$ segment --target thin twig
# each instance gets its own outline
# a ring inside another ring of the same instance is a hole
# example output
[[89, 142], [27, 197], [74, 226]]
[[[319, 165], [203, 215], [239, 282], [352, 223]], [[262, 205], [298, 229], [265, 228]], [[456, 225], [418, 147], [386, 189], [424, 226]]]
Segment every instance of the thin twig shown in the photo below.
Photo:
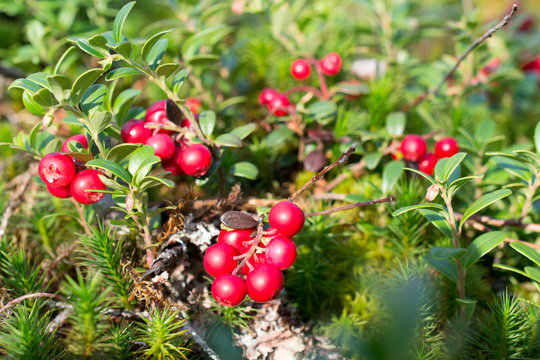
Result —
[[21, 174], [20, 180], [20, 184], [16, 191], [12, 195], [3, 214], [2, 220], [0, 223], [0, 240], [4, 235], [6, 230], [10, 219], [14, 215], [14, 210], [17, 206], [31, 181], [37, 169], [37, 166], [32, 165], [25, 173]]
[[91, 234], [92, 232], [88, 224], [84, 215], [84, 211], [82, 207], [83, 206], [78, 205], [80, 204], [72, 198], [71, 200], [75, 207], [78, 213], [80, 221], [80, 223], [84, 230], [86, 234]]
[[3, 307], [0, 310], [0, 314], [6, 310], [10, 308], [27, 299], [34, 298], [47, 298], [62, 299], [62, 297], [58, 295], [49, 293], [31, 293], [33, 294], [28, 294], [15, 299], [9, 302]]
[[477, 47], [493, 35], [497, 31], [507, 25], [510, 20], [518, 9], [518, 5], [513, 4], [511, 10], [498, 24], [491, 28], [473, 42], [459, 58], [454, 65], [444, 76], [436, 86], [422, 93], [404, 106], [402, 110], [407, 111], [419, 104], [430, 96], [436, 95], [440, 90], [446, 81], [452, 77], [452, 76], [466, 57]]
[[257, 229], [257, 234], [253, 241], [252, 242], [250, 249], [245, 253], [245, 255], [242, 260], [234, 270], [233, 269], [232, 275], [236, 275], [239, 271], [241, 271], [248, 261], [255, 253], [257, 251], [257, 247], [263, 236], [264, 231], [262, 219], [260, 217], [259, 219], [259, 223]]
[[307, 217], [311, 217], [315, 216], [326, 215], [337, 212], [342, 211], [349, 210], [357, 207], [364, 206], [372, 205], [380, 203], [392, 202], [395, 200], [392, 196], [388, 196], [388, 197], [380, 199], [363, 202], [359, 202], [330, 209], [318, 212], [310, 213], [305, 216]]
[[[507, 219], [509, 220], [499, 219], [483, 215], [473, 215], [469, 218], [478, 222], [493, 226], [500, 226], [498, 227], [507, 226], [517, 227], [534, 232], [540, 232], [540, 224], [530, 224], [532, 223], [527, 224], [522, 222], [521, 219]], [[460, 213], [455, 213], [456, 218], [459, 219], [464, 215]]]

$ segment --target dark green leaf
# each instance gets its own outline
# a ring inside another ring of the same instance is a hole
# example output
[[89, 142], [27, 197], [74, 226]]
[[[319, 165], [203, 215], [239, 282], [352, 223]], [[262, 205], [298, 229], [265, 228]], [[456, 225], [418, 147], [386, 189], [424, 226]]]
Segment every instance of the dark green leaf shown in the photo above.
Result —
[[462, 248], [445, 247], [439, 246], [437, 246], [430, 249], [430, 254], [433, 258], [438, 259], [448, 259], [452, 258], [459, 257], [464, 254], [466, 250]]
[[382, 181], [382, 193], [387, 194], [394, 186], [403, 173], [405, 164], [401, 161], [394, 161], [387, 163], [383, 170]]
[[[134, 151], [130, 157], [128, 168], [129, 172], [133, 175], [135, 175], [143, 163], [145, 159], [155, 157], [153, 147], [147, 145], [143, 145], [138, 149]], [[156, 157], [158, 160], [159, 161], [159, 157]]]
[[157, 75], [162, 78], [165, 79], [167, 78], [177, 70], [180, 66], [178, 63], [167, 63], [159, 66], [156, 71]]
[[444, 181], [450, 180], [449, 179], [452, 174], [464, 159], [466, 157], [466, 153], [462, 152], [459, 152], [447, 160], [442, 171], [441, 180]]
[[444, 210], [443, 206], [439, 204], [433, 203], [427, 203], [423, 204], [419, 204], [407, 206], [396, 210], [392, 213], [392, 216], [398, 216], [409, 211], [421, 209], [427, 209]]
[[89, 44], [88, 40], [86, 39], [80, 38], [75, 41], [75, 42], [80, 49], [93, 56], [101, 58], [104, 58], [108, 55], [103, 51], [101, 51], [93, 46]]
[[453, 233], [450, 225], [444, 216], [440, 213], [432, 210], [426, 209], [420, 209], [419, 212], [438, 229], [445, 235], [449, 238], [453, 238]]
[[318, 101], [310, 105], [309, 105], [307, 109], [309, 113], [308, 114], [309, 119], [316, 121], [321, 124], [325, 125], [331, 122], [335, 117], [337, 113], [337, 109], [336, 105], [332, 102], [328, 101]]
[[78, 104], [79, 101], [86, 90], [100, 77], [103, 72], [103, 69], [90, 69], [79, 76], [75, 81], [71, 89], [71, 96], [70, 94], [71, 99], [74, 104]]
[[45, 88], [41, 88], [41, 89], [32, 95], [31, 96], [32, 100], [45, 108], [51, 107], [51, 106], [55, 105], [56, 101], [53, 99], [51, 94], [49, 90]]
[[110, 172], [116, 176], [120, 178], [129, 184], [131, 181], [132, 176], [122, 167], [117, 164], [113, 161], [105, 159], [95, 159], [86, 163], [86, 166], [100, 168]]
[[468, 268], [478, 261], [480, 258], [489, 252], [503, 242], [506, 236], [506, 233], [499, 231], [493, 231], [481, 235], [474, 240], [468, 247], [465, 254], [462, 259], [464, 267]]
[[484, 195], [473, 203], [464, 213], [461, 219], [459, 226], [461, 228], [465, 221], [471, 216], [493, 203], [501, 199], [510, 195], [512, 191], [508, 189], [500, 189]]
[[127, 76], [138, 75], [142, 75], [143, 73], [136, 69], [131, 67], [123, 67], [112, 70], [108, 73], [105, 78], [107, 81], [111, 81], [120, 78]]
[[32, 97], [30, 93], [26, 90], [25, 90], [22, 97], [23, 103], [26, 109], [31, 113], [35, 115], [40, 115], [40, 116], [44, 115], [47, 111], [44, 107], [32, 99]]
[[409, 168], [405, 168], [405, 170], [413, 172], [419, 175], [428, 180], [431, 184], [435, 185], [436, 183], [434, 179], [428, 175], [416, 169]]
[[57, 74], [55, 75], [51, 75], [47, 77], [47, 81], [49, 85], [51, 91], [55, 97], [59, 102], [63, 102], [64, 100], [68, 99], [71, 87], [71, 81], [64, 75]]
[[74, 46], [70, 46], [63, 54], [57, 62], [53, 70], [53, 74], [57, 74], [61, 65], [62, 65], [69, 54], [75, 50], [75, 48]]
[[142, 48], [141, 55], [143, 59], [146, 59], [150, 51], [153, 47], [157, 41], [158, 41], [166, 34], [170, 32], [176, 30], [174, 29], [169, 29], [158, 33], [149, 38], [144, 44]]
[[248, 136], [256, 129], [256, 125], [252, 123], [250, 123], [236, 128], [231, 131], [232, 134], [236, 135], [242, 139], [244, 139]]
[[127, 158], [133, 152], [141, 146], [141, 144], [129, 143], [122, 143], [115, 146], [108, 151], [107, 155], [107, 159], [112, 161], [119, 162]]
[[258, 170], [256, 166], [249, 162], [238, 162], [233, 165], [231, 169], [232, 173], [234, 176], [243, 177], [248, 179], [255, 180], [258, 175]]
[[231, 133], [227, 133], [219, 136], [214, 140], [215, 143], [226, 147], [241, 147], [242, 145], [242, 139], [236, 135]]
[[199, 116], [199, 125], [202, 131], [205, 136], [209, 137], [212, 135], [216, 122], [216, 114], [212, 111], [203, 111]]
[[115, 114], [115, 118], [118, 124], [120, 125], [124, 123], [127, 117], [129, 111], [133, 103], [136, 99], [141, 93], [141, 90], [133, 89], [126, 89], [119, 94], [114, 101], [113, 110]]
[[422, 258], [426, 263], [455, 283], [457, 283], [458, 279], [458, 275], [457, 268], [454, 262], [448, 259], [436, 259], [429, 255], [427, 255]]
[[524, 256], [535, 263], [536, 265], [540, 266], [540, 255], [537, 250], [535, 250], [529, 246], [523, 243], [519, 242], [513, 242], [509, 245]]
[[131, 42], [127, 41], [123, 41], [123, 42], [111, 44], [107, 44], [107, 46], [115, 52], [127, 59], [130, 59], [132, 56], [132, 46]]
[[187, 77], [189, 73], [189, 69], [182, 69], [182, 70], [175, 74], [175, 75], [172, 82], [172, 89], [175, 94], [179, 94], [178, 93], [182, 86], [184, 81]]
[[112, 119], [112, 114], [109, 112], [100, 112], [96, 113], [93, 113], [89, 120], [89, 125], [88, 125], [90, 133], [94, 134], [98, 134], [102, 133], [105, 129], [109, 127]]
[[188, 63], [191, 65], [206, 65], [214, 63], [220, 60], [220, 56], [219, 55], [211, 54], [196, 54], [198, 55], [194, 55], [189, 58]]
[[132, 8], [135, 4], [135, 1], [132, 1], [123, 6], [119, 11], [116, 17], [115, 18], [113, 25], [113, 32], [114, 40], [119, 43], [122, 39], [122, 29], [125, 21], [128, 15]]
[[152, 48], [149, 53], [145, 60], [149, 67], [153, 70], [155, 70], [158, 66], [160, 62], [164, 55], [168, 45], [168, 39], [164, 38], [157, 41]]
[[13, 88], [19, 88], [25, 90], [27, 90], [33, 93], [38, 91], [42, 88], [39, 85], [32, 81], [24, 78], [20, 78], [15, 80], [9, 85], [8, 90], [10, 90]]
[[86, 91], [81, 98], [80, 102], [81, 108], [84, 113], [88, 115], [92, 113], [96, 112], [103, 103], [105, 99], [107, 91], [107, 86], [100, 84], [94, 84], [89, 87]]

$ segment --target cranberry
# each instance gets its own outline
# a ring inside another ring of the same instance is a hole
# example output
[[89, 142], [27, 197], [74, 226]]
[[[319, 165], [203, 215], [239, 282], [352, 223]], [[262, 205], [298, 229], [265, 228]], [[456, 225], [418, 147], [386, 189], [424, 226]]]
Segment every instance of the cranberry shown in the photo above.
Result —
[[417, 135], [407, 135], [402, 141], [400, 150], [401, 150], [404, 159], [408, 161], [417, 161], [423, 157], [427, 150], [427, 145], [424, 139]]
[[438, 157], [432, 153], [426, 153], [418, 163], [419, 169], [421, 171], [428, 175], [432, 176], [436, 165], [438, 161]]
[[276, 229], [281, 234], [291, 237], [297, 234], [303, 227], [305, 219], [304, 213], [297, 205], [290, 201], [281, 201], [274, 205], [269, 212], [269, 220], [270, 226]]
[[144, 144], [148, 138], [152, 137], [152, 130], [145, 127], [145, 120], [132, 119], [123, 124], [121, 131], [121, 137], [124, 143], [140, 143]]
[[152, 136], [146, 140], [145, 144], [153, 147], [155, 155], [161, 158], [161, 160], [170, 158], [174, 155], [175, 151], [175, 146], [174, 142], [170, 136], [165, 134], [159, 134]]
[[[175, 125], [167, 119], [166, 108], [166, 100], [160, 100], [155, 102], [148, 108], [146, 113], [145, 120], [148, 123], [152, 123], [162, 125]], [[159, 129], [159, 133], [167, 134], [171, 134], [174, 132], [170, 130]]]
[[280, 94], [276, 94], [276, 95], [267, 105], [270, 111], [276, 116], [281, 117], [279, 116], [284, 116], [288, 114], [288, 108], [290, 104], [290, 102], [287, 96]]
[[70, 185], [63, 186], [59, 187], [55, 187], [50, 185], [47, 185], [47, 189], [51, 195], [52, 195], [59, 198], [67, 198], [71, 197], [70, 186]]
[[201, 101], [196, 98], [191, 97], [187, 97], [185, 101], [185, 104], [193, 114], [199, 114], [202, 110], [202, 106], [203, 108]]
[[291, 68], [291, 73], [293, 77], [299, 80], [303, 80], [309, 77], [310, 73], [311, 73], [311, 69], [310, 65], [308, 61], [304, 59], [297, 59], [292, 63]]
[[276, 298], [282, 290], [284, 283], [283, 273], [275, 265], [269, 264], [263, 264], [249, 273], [247, 276], [246, 281], [248, 291], [248, 295], [256, 302], [265, 302]]
[[450, 157], [458, 153], [459, 151], [459, 147], [457, 142], [454, 138], [450, 137], [448, 137], [438, 141], [435, 145], [435, 153], [438, 158], [443, 158]]
[[44, 156], [39, 163], [38, 169], [40, 178], [48, 185], [51, 185], [57, 187], [65, 186], [71, 183], [76, 173], [76, 167], [71, 157], [61, 153], [56, 152], [54, 153], [50, 153]]
[[[267, 263], [266, 259], [265, 254], [261, 253], [254, 253], [253, 256], [248, 259], [246, 265], [243, 266], [242, 271], [243, 274], [248, 275], [252, 270], [256, 269], [262, 265]], [[261, 242], [258, 247], [264, 247]], [[248, 262], [251, 266], [251, 269], [247, 264]]]
[[244, 253], [250, 249], [250, 245], [243, 243], [255, 239], [251, 235], [255, 229], [241, 229], [233, 230], [229, 231], [225, 229], [220, 231], [218, 238], [218, 243], [225, 243], [230, 245], [236, 248], [240, 253]]
[[498, 58], [492, 58], [492, 59], [488, 61], [488, 62], [485, 66], [481, 68], [480, 72], [485, 75], [489, 75], [495, 72], [500, 65], [501, 64], [501, 60]]
[[272, 264], [283, 270], [288, 268], [296, 261], [297, 251], [295, 243], [289, 238], [285, 236], [276, 236], [270, 241], [266, 247], [265, 257], [267, 263]]
[[232, 246], [228, 244], [218, 243], [208, 247], [204, 255], [203, 262], [205, 270], [212, 276], [216, 277], [222, 274], [230, 274], [236, 267], [239, 263], [232, 257], [239, 255], [238, 250]]
[[82, 145], [85, 149], [88, 149], [88, 142], [84, 134], [79, 134], [70, 137], [66, 139], [62, 145], [61, 150], [63, 152], [71, 152], [71, 151], [67, 145], [71, 142], [77, 142]]
[[73, 197], [77, 202], [84, 204], [92, 204], [97, 202], [103, 198], [105, 194], [97, 192], [89, 192], [85, 190], [105, 190], [106, 187], [101, 180], [98, 175], [100, 174], [97, 170], [91, 169], [86, 169], [81, 171], [76, 175], [71, 183], [70, 190]]
[[264, 88], [261, 92], [259, 97], [259, 101], [260, 105], [266, 105], [270, 103], [278, 94], [279, 96], [279, 92], [274, 89], [270, 88]]
[[177, 161], [178, 158], [182, 149], [182, 147], [181, 146], [177, 146], [176, 145], [174, 154], [170, 158], [164, 159], [162, 159], [161, 163], [164, 170], [169, 171], [170, 171], [172, 175], [181, 175], [183, 174], [182, 170], [178, 164]]
[[531, 72], [536, 74], [538, 78], [539, 82], [539, 86], [540, 84], [540, 56], [538, 56], [531, 61], [523, 66], [523, 71], [527, 72]]
[[184, 173], [191, 176], [200, 177], [206, 174], [212, 163], [212, 156], [210, 150], [205, 146], [201, 144], [192, 144], [184, 147], [180, 153], [177, 162], [180, 167]]
[[336, 75], [341, 69], [342, 63], [342, 59], [337, 53], [333, 52], [328, 54], [321, 59], [318, 64], [319, 64], [320, 68], [325, 75]]
[[236, 276], [229, 274], [221, 274], [214, 280], [211, 287], [211, 291], [214, 299], [223, 305], [228, 306], [235, 306], [241, 303], [244, 299], [247, 293], [247, 288], [246, 284], [244, 280]]

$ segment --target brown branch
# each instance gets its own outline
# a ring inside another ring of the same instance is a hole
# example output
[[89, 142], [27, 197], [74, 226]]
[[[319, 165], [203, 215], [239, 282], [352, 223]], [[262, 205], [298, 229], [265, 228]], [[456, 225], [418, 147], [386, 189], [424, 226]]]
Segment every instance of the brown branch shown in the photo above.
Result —
[[27, 299], [34, 298], [48, 298], [61, 299], [63, 298], [58, 295], [49, 293], [31, 293], [33, 294], [28, 294], [15, 299], [9, 302], [3, 307], [0, 310], [0, 314], [6, 310], [10, 308]]
[[245, 255], [242, 260], [234, 270], [233, 269], [232, 275], [236, 276], [238, 272], [242, 270], [242, 269], [246, 264], [249, 259], [254, 255], [257, 249], [257, 247], [263, 237], [264, 230], [263, 225], [262, 219], [260, 217], [259, 222], [257, 229], [257, 234], [251, 245], [250, 249], [243, 255]]
[[75, 207], [79, 216], [81, 226], [82, 226], [86, 234], [91, 234], [92, 232], [86, 219], [84, 216], [84, 211], [82, 207], [83, 206], [78, 205], [80, 204], [72, 198], [71, 199], [71, 200]]
[[[530, 224], [532, 223], [527, 224], [522, 222], [521, 219], [507, 219], [509, 220], [499, 219], [483, 215], [473, 215], [469, 218], [476, 221], [476, 222], [483, 223], [488, 225], [501, 227], [504, 226], [509, 226], [522, 228], [522, 229], [534, 232], [540, 232], [540, 224]], [[460, 219], [464, 215], [460, 213], [456, 213], [456, 218]]]
[[454, 65], [444, 76], [436, 86], [422, 93], [404, 106], [402, 111], [407, 111], [419, 104], [430, 96], [435, 96], [440, 90], [446, 81], [451, 78], [459, 66], [472, 51], [489, 38], [497, 31], [506, 26], [515, 13], [518, 9], [518, 5], [513, 4], [511, 10], [498, 24], [491, 28], [473, 42], [459, 58]]
[[311, 217], [315, 216], [326, 215], [337, 212], [342, 211], [349, 210], [357, 207], [364, 206], [372, 205], [380, 203], [392, 202], [395, 200], [392, 196], [388, 196], [388, 197], [380, 199], [363, 202], [359, 202], [330, 209], [318, 212], [310, 213], [305, 216], [307, 217]]

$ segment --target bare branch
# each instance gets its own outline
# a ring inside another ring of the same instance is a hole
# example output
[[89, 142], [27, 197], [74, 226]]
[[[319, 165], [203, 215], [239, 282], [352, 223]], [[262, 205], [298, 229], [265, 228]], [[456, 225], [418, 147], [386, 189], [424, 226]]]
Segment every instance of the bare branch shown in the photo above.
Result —
[[0, 314], [6, 310], [10, 308], [27, 299], [34, 298], [47, 298], [62, 299], [62, 297], [58, 295], [49, 293], [31, 293], [33, 294], [28, 294], [15, 299], [9, 302], [3, 307], [0, 310]]
[[380, 203], [393, 202], [394, 198], [391, 196], [385, 198], [363, 202], [359, 202], [330, 209], [318, 212], [312, 213], [307, 214], [306, 217], [311, 217], [315, 216], [326, 215], [337, 212], [342, 211], [349, 210], [357, 207], [364, 206], [372, 205]]

